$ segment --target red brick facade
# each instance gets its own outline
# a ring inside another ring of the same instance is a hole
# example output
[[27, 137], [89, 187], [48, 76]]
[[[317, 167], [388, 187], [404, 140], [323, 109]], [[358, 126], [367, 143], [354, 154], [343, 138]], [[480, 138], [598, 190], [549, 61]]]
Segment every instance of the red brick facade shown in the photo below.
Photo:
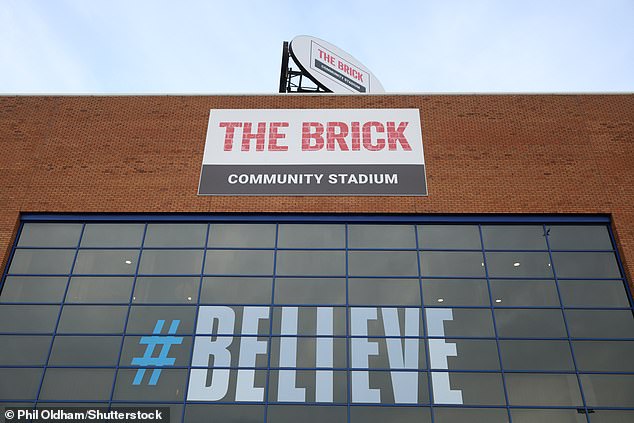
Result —
[[[4, 265], [22, 212], [92, 213], [154, 212], [239, 213], [272, 212], [458, 214], [610, 214], [629, 282], [634, 279], [634, 94], [617, 95], [400, 95], [368, 96], [304, 95], [243, 96], [74, 96], [0, 97], [0, 178], [0, 256]], [[418, 108], [421, 112], [429, 197], [206, 197], [196, 196], [208, 118], [211, 108]]]

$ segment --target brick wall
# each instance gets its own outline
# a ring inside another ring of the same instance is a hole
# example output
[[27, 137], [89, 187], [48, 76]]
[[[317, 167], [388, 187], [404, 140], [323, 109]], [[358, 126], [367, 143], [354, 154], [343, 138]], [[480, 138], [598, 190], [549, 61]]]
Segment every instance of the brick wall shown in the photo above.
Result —
[[[618, 244], [630, 282], [634, 277], [634, 94], [617, 95], [415, 95], [381, 96], [292, 95], [256, 96], [52, 96], [0, 97], [0, 255], [4, 267], [21, 212], [225, 212], [276, 212], [449, 214], [454, 213], [611, 214]], [[429, 197], [202, 197], [196, 196], [209, 110], [214, 108], [419, 108], [421, 114]]]

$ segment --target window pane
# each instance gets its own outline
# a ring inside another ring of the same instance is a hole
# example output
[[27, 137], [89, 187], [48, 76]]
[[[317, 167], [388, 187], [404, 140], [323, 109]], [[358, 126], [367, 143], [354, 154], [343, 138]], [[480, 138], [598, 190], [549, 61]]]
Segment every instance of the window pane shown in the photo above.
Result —
[[139, 250], [80, 250], [78, 254], [74, 269], [74, 274], [126, 274], [130, 275], [136, 273], [136, 267], [139, 254]]
[[345, 225], [299, 224], [279, 224], [278, 248], [345, 248]]
[[138, 303], [188, 303], [197, 302], [198, 296], [198, 290], [200, 282], [200, 277], [178, 277], [138, 277], [136, 281], [133, 302]]
[[478, 226], [474, 225], [417, 225], [419, 249], [474, 249], [481, 250], [480, 236]]
[[[136, 358], [144, 357], [147, 349], [147, 343], [141, 343], [143, 337], [139, 336], [126, 336], [121, 354], [121, 358], [119, 364], [121, 366], [138, 366], [132, 361]], [[189, 335], [181, 338], [181, 343], [172, 345], [169, 349], [168, 358], [175, 358], [174, 366], [188, 366], [190, 363], [192, 344], [192, 339]], [[161, 353], [163, 347], [157, 346], [154, 350], [152, 357], [158, 357]], [[118, 355], [120, 344], [120, 338], [118, 338], [119, 342], [117, 345], [117, 353]], [[168, 330], [164, 326], [163, 331], [164, 335]], [[117, 356], [114, 357], [116, 361]]]
[[207, 233], [207, 224], [188, 224], [180, 223], [178, 224], [148, 224], [147, 231], [143, 247], [204, 247]]
[[568, 341], [514, 340], [500, 340], [500, 352], [505, 370], [530, 370], [537, 371], [541, 370], [550, 371], [574, 371], [574, 365]]
[[58, 330], [59, 333], [108, 333], [117, 334], [122, 332], [124, 327], [127, 311], [127, 306], [88, 306], [68, 305], [63, 308]]
[[[505, 400], [501, 375], [497, 373], [465, 373], [453, 372], [449, 373], [443, 372], [432, 372], [432, 387], [434, 384], [434, 378], [444, 378], [449, 377], [450, 387], [453, 390], [460, 390], [462, 394], [462, 403], [465, 405], [493, 405], [498, 406], [505, 405]], [[440, 391], [434, 393], [434, 400], [435, 404], [457, 404], [457, 401], [447, 401], [444, 396], [440, 396]]]
[[202, 267], [203, 250], [144, 250], [141, 259], [139, 270], [139, 274], [200, 274]]
[[210, 228], [208, 246], [214, 248], [223, 247], [260, 248], [274, 248], [275, 244], [275, 224], [212, 224]]
[[60, 223], [24, 223], [17, 246], [19, 247], [77, 247], [81, 232], [82, 224]]
[[70, 273], [72, 264], [76, 250], [48, 250], [44, 249], [28, 250], [16, 249], [9, 270], [10, 274], [66, 274]]
[[486, 252], [488, 272], [490, 277], [528, 277], [549, 278], [553, 277], [552, 269], [548, 253], [534, 252], [511, 252], [507, 253], [499, 252]]
[[582, 402], [576, 375], [572, 374], [530, 374], [506, 373], [505, 376], [509, 400], [510, 405], [529, 406], [582, 406]]
[[573, 344], [577, 366], [581, 371], [604, 372], [634, 372], [634, 360], [631, 359], [634, 357], [634, 342], [630, 341], [575, 341]]
[[547, 250], [547, 246], [542, 225], [486, 225], [482, 227], [482, 236], [485, 249], [502, 250]]
[[[546, 423], [587, 423], [586, 415], [578, 413], [576, 409], [511, 409], [511, 414], [513, 423], [533, 423], [537, 422]], [[595, 423], [595, 413], [592, 416], [592, 422]]]
[[142, 241], [145, 224], [127, 224], [115, 223], [111, 224], [89, 223], [85, 227], [81, 243], [81, 247], [140, 247]]
[[152, 334], [157, 324], [158, 319], [164, 321], [162, 334], [166, 334], [171, 325], [174, 320], [179, 320], [179, 322], [176, 334], [193, 334], [194, 316], [196, 312], [196, 306], [131, 306], [130, 313], [126, 329], [126, 333], [131, 334]]
[[630, 410], [594, 410], [594, 412], [592, 415], [592, 423], [629, 423], [634, 421], [634, 411]]
[[[346, 316], [345, 307], [298, 307], [298, 312], [297, 333], [305, 336], [316, 335], [328, 335], [341, 336], [346, 335]], [[287, 307], [275, 307], [273, 311], [273, 335], [293, 335], [296, 333], [282, 333], [281, 326], [281, 319], [283, 310]], [[327, 312], [333, 323], [329, 326], [327, 331], [319, 333], [317, 331], [318, 311], [323, 309], [322, 313]]]
[[[0, 368], [0, 397], [3, 400], [33, 400], [36, 398], [43, 370], [35, 368]], [[30, 404], [25, 405], [30, 406]]]
[[[345, 252], [341, 251], [277, 251], [277, 274], [282, 275], [333, 276], [341, 276], [345, 275]], [[271, 272], [272, 270], [272, 259], [271, 261]]]
[[[453, 320], [444, 320], [444, 335], [448, 337], [495, 337], [493, 326], [491, 309], [459, 309], [457, 308], [452, 310]], [[427, 325], [428, 329], [436, 324], [432, 315], [434, 309], [427, 309], [426, 312]], [[429, 336], [442, 336], [442, 334], [435, 334], [429, 330]], [[442, 310], [451, 310], [451, 309], [439, 309]]]
[[404, 251], [400, 252], [388, 251], [349, 251], [348, 256], [349, 274], [353, 276], [418, 276], [418, 263], [415, 251]]
[[349, 322], [350, 328], [350, 334], [353, 336], [369, 336], [373, 337], [392, 336], [423, 336], [423, 327], [421, 319], [421, 309], [410, 307], [406, 308], [386, 307], [349, 307], [350, 318]]
[[188, 404], [186, 407], [184, 423], [191, 423], [228, 422], [253, 423], [262, 423], [264, 416], [264, 406], [252, 405], [218, 404]]
[[[369, 406], [352, 406], [350, 409], [350, 421], [353, 423], [374, 423], [397, 422], [406, 422], [429, 423], [431, 422], [430, 412], [428, 408], [420, 407], [393, 407], [377, 406], [373, 407]], [[436, 416], [439, 410], [436, 409]], [[438, 422], [437, 418], [435, 421]]]
[[416, 242], [415, 238], [414, 227], [409, 225], [348, 225], [348, 248], [372, 248], [377, 249], [381, 248], [390, 249], [412, 249], [416, 248]]
[[58, 277], [10, 276], [5, 279], [5, 283], [0, 294], [0, 302], [45, 302], [58, 303], [63, 301], [66, 285], [68, 281], [68, 277]]
[[167, 401], [180, 402], [184, 401], [184, 395], [186, 378], [188, 370], [184, 369], [162, 369], [160, 375], [159, 382], [155, 385], [150, 385], [149, 380], [154, 369], [139, 370], [143, 373], [143, 378], [140, 384], [134, 386], [133, 382], [138, 370], [134, 369], [118, 369], [117, 376], [113, 399], [116, 400], [134, 400], [143, 401], [149, 398], [153, 401]]
[[418, 279], [363, 279], [351, 278], [348, 280], [349, 300], [349, 304], [360, 305], [372, 305], [376, 304], [385, 305], [420, 305], [420, 289]]
[[[302, 337], [273, 337], [271, 340], [271, 357], [270, 364], [271, 368], [282, 367], [313, 368], [347, 368], [346, 351], [346, 340], [343, 338], [324, 338]], [[280, 362], [280, 352], [281, 342], [285, 345], [292, 345], [291, 349], [296, 352], [296, 365], [291, 365], [285, 362]], [[317, 357], [318, 344], [321, 344], [320, 348], [326, 347], [327, 354]]]
[[552, 225], [548, 226], [549, 234], [549, 242], [552, 250], [609, 250], [613, 249], [609, 234], [606, 226], [577, 225], [567, 226]]
[[345, 422], [347, 418], [347, 407], [343, 406], [338, 407], [332, 406], [310, 406], [276, 405], [268, 406], [267, 423], [296, 423], [300, 419], [304, 423]]
[[275, 285], [275, 302], [279, 304], [346, 304], [346, 292], [345, 279], [325, 278], [276, 278]]
[[[217, 357], [213, 354], [206, 354], [192, 358], [192, 367], [199, 368], [207, 366], [210, 370], [204, 369], [207, 374], [208, 384], [213, 377], [217, 377], [217, 373], [214, 372], [214, 368], [224, 368], [231, 367], [232, 369], [242, 367], [263, 369], [256, 372], [259, 378], [263, 374], [265, 380], [268, 366], [268, 356], [266, 352], [255, 354], [255, 360], [252, 359], [253, 355], [250, 355], [252, 362], [245, 364], [245, 360], [240, 361], [241, 348], [246, 348], [249, 352], [253, 352], [250, 348], [256, 343], [261, 349], [268, 348], [268, 335], [254, 337], [250, 336], [229, 336], [226, 341], [229, 345], [225, 348], [229, 352], [230, 356], [226, 362], [223, 360], [222, 365], [216, 362]], [[228, 401], [234, 401], [236, 377], [236, 370], [230, 372], [230, 393], [224, 398]], [[203, 336], [196, 336], [196, 342], [204, 342], [210, 338]], [[225, 341], [223, 336], [218, 337], [212, 336], [212, 340], [218, 340]]]
[[[445, 342], [456, 344], [457, 355], [447, 357], [448, 370], [499, 370], [500, 366], [497, 346], [495, 340], [480, 340], [458, 339], [446, 339]], [[432, 365], [434, 364], [433, 353], [434, 349], [430, 347], [430, 354]], [[447, 369], [447, 367], [437, 367], [437, 369]], [[435, 342], [431, 339], [431, 343]]]
[[266, 275], [273, 275], [274, 251], [224, 250], [208, 250], [206, 254], [205, 269], [205, 274]]
[[109, 400], [115, 373], [115, 369], [77, 369], [65, 368], [61, 369], [49, 368], [46, 371], [40, 395], [40, 399], [47, 400]]
[[116, 366], [118, 362], [118, 357], [121, 345], [121, 337], [117, 336], [57, 336], [55, 339], [49, 362], [50, 365], [61, 366]]
[[3, 345], [0, 349], [0, 366], [7, 365], [11, 366], [28, 365], [43, 365], [46, 361], [51, 342], [51, 336], [34, 336], [12, 335], [0, 335], [0, 345]]
[[494, 311], [498, 333], [499, 337], [517, 337], [552, 338], [567, 337], [566, 330], [561, 311], [557, 309], [552, 310], [540, 309], [498, 309]]
[[[295, 386], [298, 388], [305, 388], [304, 397], [306, 401], [293, 400], [284, 396], [280, 397], [279, 386], [280, 375], [288, 370], [271, 370], [268, 384], [269, 390], [269, 394], [268, 398], [269, 402], [307, 402], [311, 403], [320, 402], [345, 404], [347, 401], [347, 372], [343, 371], [332, 371], [333, 386], [332, 387], [332, 399], [324, 400], [317, 396], [316, 383], [316, 371], [312, 370], [299, 370], [295, 371]], [[305, 420], [302, 416], [301, 421]], [[277, 420], [272, 421], [277, 422]]]
[[587, 280], [583, 281], [565, 280], [558, 280], [559, 287], [564, 305], [569, 307], [580, 306], [605, 307], [629, 307], [628, 295], [625, 288], [624, 282], [620, 280], [613, 280], [595, 281]]
[[550, 306], [560, 307], [560, 303], [556, 285], [554, 280], [491, 280], [490, 285], [495, 306]]
[[590, 374], [582, 374], [580, 376], [587, 405], [590, 407], [601, 406], [626, 407], [634, 407], [634, 375], [612, 375]]
[[455, 423], [459, 422], [480, 423], [506, 423], [509, 421], [507, 411], [506, 409], [472, 408], [456, 408], [436, 407], [434, 410], [434, 423]]
[[200, 303], [217, 304], [269, 304], [271, 300], [272, 284], [272, 278], [251, 278], [239, 277], [235, 278], [229, 277], [204, 277], [203, 282]]
[[616, 310], [612, 311], [606, 310], [566, 310], [566, 317], [571, 337], [584, 338], [634, 338], [634, 319], [631, 311], [627, 310]]
[[421, 272], [423, 276], [462, 276], [485, 277], [484, 262], [481, 252], [438, 252], [426, 251], [420, 253], [421, 267]]
[[614, 254], [610, 252], [605, 253], [579, 252], [553, 252], [552, 255], [558, 278], [620, 278], [621, 276]]
[[[400, 372], [378, 371], [350, 371], [351, 383], [351, 402], [356, 403], [404, 404], [429, 404], [429, 398], [427, 374], [423, 372], [406, 371], [402, 375]], [[372, 397], [367, 394], [365, 389], [354, 389], [357, 385], [356, 380], [362, 380], [362, 378], [369, 379], [369, 386], [373, 389], [378, 390], [378, 395]]]
[[107, 303], [129, 303], [133, 281], [133, 277], [72, 277], [65, 302], [74, 303], [102, 302]]
[[[423, 339], [409, 338], [373, 338], [375, 337], [366, 338], [356, 337], [349, 339], [350, 368], [359, 369], [382, 370], [423, 370], [427, 368], [425, 353], [425, 343]], [[398, 364], [398, 369], [393, 369], [394, 365], [393, 358], [388, 351], [388, 348], [401, 356], [404, 348], [410, 351], [416, 351], [417, 355], [408, 355], [408, 360]], [[371, 354], [366, 358], [367, 348], [377, 349], [378, 354]], [[379, 331], [371, 330], [370, 332], [374, 334]]]
[[482, 279], [425, 279], [422, 281], [423, 297], [426, 305], [466, 306], [490, 306], [489, 292], [486, 281]]
[[59, 306], [37, 305], [0, 305], [0, 332], [11, 333], [53, 333], [56, 324], [59, 310]]

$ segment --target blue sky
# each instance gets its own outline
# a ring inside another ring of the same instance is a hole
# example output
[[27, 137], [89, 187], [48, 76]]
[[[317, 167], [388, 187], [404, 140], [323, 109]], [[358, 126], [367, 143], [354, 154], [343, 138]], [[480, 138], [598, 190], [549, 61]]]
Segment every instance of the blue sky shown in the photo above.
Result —
[[151, 94], [277, 93], [282, 42], [301, 34], [317, 36], [351, 53], [379, 78], [387, 92], [450, 92], [634, 92], [634, 0], [428, 0], [408, 1], [314, 0], [310, 2], [275, 0], [249, 1], [137, 0], [0, 0], [0, 94]]

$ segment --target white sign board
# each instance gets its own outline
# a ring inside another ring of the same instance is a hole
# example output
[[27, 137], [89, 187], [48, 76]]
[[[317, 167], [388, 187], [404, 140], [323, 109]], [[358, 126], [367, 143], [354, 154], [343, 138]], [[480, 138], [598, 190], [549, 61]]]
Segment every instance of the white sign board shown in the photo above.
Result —
[[419, 109], [242, 109], [228, 110], [211, 110], [204, 153], [199, 192], [202, 195], [427, 195]]

